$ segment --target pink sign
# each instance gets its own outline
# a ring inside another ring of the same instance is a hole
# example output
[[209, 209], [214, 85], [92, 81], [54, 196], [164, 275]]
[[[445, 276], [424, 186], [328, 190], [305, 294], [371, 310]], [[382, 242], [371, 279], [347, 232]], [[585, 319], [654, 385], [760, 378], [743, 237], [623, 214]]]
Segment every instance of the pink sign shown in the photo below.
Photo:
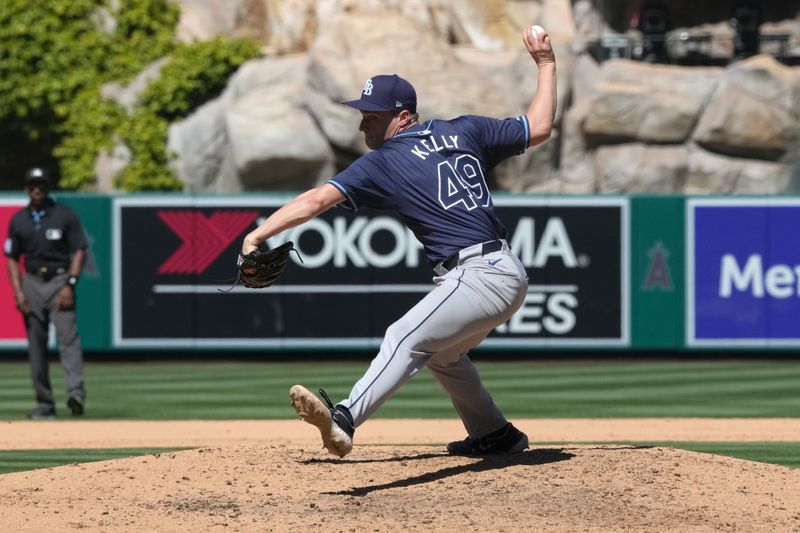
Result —
[[[7, 260], [4, 253], [0, 264], [0, 344], [14, 344], [26, 342], [26, 334], [24, 324], [20, 314], [16, 308], [14, 294], [8, 276]], [[8, 227], [11, 219], [16, 212], [26, 205], [25, 200], [11, 200], [0, 203], [0, 238], [5, 245], [8, 234]]]

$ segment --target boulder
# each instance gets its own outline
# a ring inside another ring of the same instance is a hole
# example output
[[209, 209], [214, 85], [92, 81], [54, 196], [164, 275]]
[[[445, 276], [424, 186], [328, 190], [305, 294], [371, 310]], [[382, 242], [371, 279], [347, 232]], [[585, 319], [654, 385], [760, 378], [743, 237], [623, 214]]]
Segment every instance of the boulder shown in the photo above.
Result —
[[150, 83], [158, 78], [164, 66], [168, 61], [168, 58], [162, 58], [155, 61], [146, 67], [129, 83], [125, 85], [115, 82], [106, 83], [101, 87], [100, 92], [102, 98], [112, 100], [124, 108], [129, 113], [133, 111], [139, 102], [139, 96], [146, 90]]
[[170, 165], [177, 178], [184, 183], [184, 190], [191, 192], [240, 192], [241, 187], [235, 175], [235, 170], [231, 163], [225, 117], [225, 113], [230, 104], [229, 100], [221, 97], [201, 106], [185, 119], [171, 124], [168, 133], [168, 153], [173, 155]]
[[[519, 16], [515, 20], [532, 24], [537, 23], [546, 29], [550, 35], [553, 43], [571, 44], [575, 36], [577, 30], [573, 16], [573, 12], [570, 0], [543, 0], [539, 8], [538, 12], [527, 14], [529, 18], [525, 18], [525, 15]], [[539, 3], [531, 2], [527, 2], [535, 5]]]
[[692, 147], [689, 151], [688, 170], [684, 193], [689, 194], [778, 194], [786, 191], [791, 182], [791, 169], [788, 165], [765, 161], [749, 160], [715, 154], [698, 147]]
[[[559, 130], [564, 110], [570, 98], [570, 92], [573, 59], [570, 49], [565, 45], [554, 43], [558, 61], [557, 74], [559, 90], [557, 94], [557, 110], [553, 134], [549, 140], [528, 150], [525, 154], [508, 160], [497, 167], [493, 173], [494, 183], [501, 189], [518, 192], [525, 191], [537, 191], [541, 184], [558, 178], [558, 162], [562, 139]], [[516, 51], [487, 51], [464, 47], [455, 48], [457, 56], [472, 68], [481, 73], [494, 83], [499, 89], [507, 94], [516, 110], [514, 115], [525, 114], [538, 85], [538, 71], [535, 63], [521, 43]], [[479, 110], [479, 114], [487, 114]]]
[[681, 145], [675, 146], [656, 146], [640, 143], [600, 146], [595, 152], [595, 170], [598, 192], [607, 193], [672, 193], [681, 192], [687, 171], [688, 161], [688, 150]]
[[[504, 0], [462, 0], [450, 3], [455, 20], [459, 27], [467, 37], [471, 45], [481, 50], [501, 50], [509, 48], [512, 42], [519, 39], [517, 25], [509, 19], [509, 14], [506, 9], [508, 3]], [[524, 21], [518, 26], [522, 27], [530, 22]]]
[[230, 36], [235, 35], [237, 27], [248, 17], [248, 13], [252, 13], [252, 8], [257, 7], [257, 3], [250, 0], [177, 0], [180, 6], [180, 16], [176, 31], [177, 39], [182, 42], [206, 41], [221, 35]]
[[613, 60], [603, 63], [600, 73], [601, 78], [596, 87], [584, 125], [584, 132], [597, 143], [608, 141], [617, 142], [621, 140], [661, 143], [682, 143], [689, 138], [705, 103], [713, 91], [722, 72], [719, 68], [685, 68], [641, 63], [628, 60]]
[[[375, 74], [396, 73], [410, 80], [418, 90], [420, 119], [447, 119], [468, 113], [507, 118], [524, 113], [536, 88], [537, 70], [520, 41], [520, 28], [536, 22], [549, 30], [558, 58], [558, 110], [552, 139], [499, 165], [489, 177], [493, 187], [511, 191], [560, 194], [689, 192], [695, 194], [781, 193], [800, 189], [800, 70], [762, 55], [721, 68], [649, 64], [620, 59], [596, 63], [598, 40], [633, 35], [622, 28], [632, 7], [622, 0], [602, 5], [586, 0], [179, 0], [182, 9], [179, 34], [182, 41], [205, 40], [220, 35], [245, 35], [263, 42], [268, 58], [246, 63], [231, 79], [224, 93], [169, 128], [169, 151], [175, 155], [172, 165], [188, 191], [231, 192], [250, 190], [304, 189], [326, 179], [368, 150], [358, 129], [361, 114], [340, 103], [358, 97], [366, 80]], [[698, 54], [712, 61], [732, 55], [730, 28], [720, 17], [700, 26], [696, 17], [683, 17], [682, 26], [669, 33], [667, 43], [675, 59], [687, 62]], [[136, 108], [141, 91], [159, 74], [163, 61], [152, 64], [127, 86], [108, 84], [101, 91], [130, 111]], [[766, 52], [799, 56], [793, 41], [780, 40], [800, 29], [800, 18], [762, 24]], [[98, 188], [113, 190], [113, 181], [131, 156], [121, 144], [97, 160]], [[96, 21], [110, 29], [115, 4]], [[696, 47], [705, 35], [719, 35], [704, 49]], [[691, 3], [683, 2], [677, 10], [689, 10]]]
[[189, 191], [227, 191], [281, 189], [302, 190], [333, 174], [334, 155], [327, 141], [306, 109], [304, 97], [308, 59], [303, 55], [250, 61], [241, 67], [220, 97], [204, 105], [183, 121], [172, 124], [169, 131], [169, 149], [177, 155], [172, 166]]
[[116, 179], [126, 166], [131, 162], [132, 156], [130, 149], [124, 143], [118, 142], [110, 151], [106, 150], [101, 151], [95, 163], [94, 171], [95, 171], [96, 180], [94, 185], [93, 192], [111, 194], [120, 192], [116, 185]]
[[[321, 31], [310, 52], [309, 86], [312, 91], [326, 95], [328, 99], [313, 97], [307, 102], [311, 113], [326, 135], [336, 147], [364, 154], [365, 147], [358, 131], [359, 113], [342, 107], [339, 103], [359, 97], [365, 81], [374, 75], [395, 73], [407, 79], [414, 85], [418, 95], [418, 112], [422, 121], [431, 118], [448, 119], [471, 113], [499, 117], [513, 116], [520, 112], [514, 98], [509, 98], [509, 89], [500, 87], [460, 60], [447, 43], [431, 29], [422, 28], [413, 20], [398, 13], [362, 10], [338, 17]], [[391, 47], [391, 53], [387, 53], [387, 46]]]
[[761, 55], [733, 65], [728, 69], [701, 116], [693, 137], [696, 142], [711, 151], [742, 157], [778, 161], [797, 146], [800, 141], [800, 70], [782, 65], [770, 56]]
[[591, 97], [599, 78], [600, 65], [588, 53], [577, 56], [572, 77], [569, 81], [572, 89], [572, 103], [563, 113], [561, 124], [562, 141], [560, 147], [560, 176], [564, 184], [564, 192], [582, 194], [594, 192], [595, 185], [594, 164], [591, 152], [589, 152], [583, 130], [583, 124], [591, 108]]
[[316, 126], [310, 115], [303, 110], [296, 98], [297, 94], [302, 94], [302, 86], [285, 84], [252, 91], [236, 102], [226, 114], [226, 125], [233, 159], [243, 190], [305, 190], [334, 175], [333, 154], [327, 140]]

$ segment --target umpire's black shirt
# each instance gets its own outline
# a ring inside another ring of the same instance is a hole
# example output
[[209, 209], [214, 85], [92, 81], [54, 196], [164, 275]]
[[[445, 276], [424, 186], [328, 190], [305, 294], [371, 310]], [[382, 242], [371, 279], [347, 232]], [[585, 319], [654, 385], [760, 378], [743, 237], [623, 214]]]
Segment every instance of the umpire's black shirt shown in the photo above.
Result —
[[48, 278], [58, 273], [66, 272], [69, 266], [72, 254], [79, 249], [85, 249], [87, 246], [85, 237], [77, 216], [68, 207], [55, 203], [51, 198], [47, 198], [41, 210], [37, 211], [30, 205], [16, 213], [10, 221], [8, 237], [5, 243], [5, 255], [18, 261], [20, 255], [24, 256], [25, 270]]

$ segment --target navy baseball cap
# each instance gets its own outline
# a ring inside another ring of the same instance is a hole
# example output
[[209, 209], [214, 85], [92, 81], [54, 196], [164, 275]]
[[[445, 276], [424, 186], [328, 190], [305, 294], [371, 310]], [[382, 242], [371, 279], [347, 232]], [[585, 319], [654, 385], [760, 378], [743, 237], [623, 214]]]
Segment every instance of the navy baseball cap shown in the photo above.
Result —
[[406, 80], [394, 74], [392, 75], [378, 75], [367, 80], [362, 91], [360, 99], [344, 102], [344, 104], [359, 110], [376, 112], [387, 111], [399, 111], [404, 109], [416, 114], [416, 93], [412, 85]]

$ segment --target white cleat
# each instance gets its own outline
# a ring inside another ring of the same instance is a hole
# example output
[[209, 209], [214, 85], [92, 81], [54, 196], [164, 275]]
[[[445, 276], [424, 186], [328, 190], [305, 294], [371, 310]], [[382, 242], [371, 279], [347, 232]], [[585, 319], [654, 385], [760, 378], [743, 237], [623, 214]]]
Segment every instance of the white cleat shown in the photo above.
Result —
[[300, 385], [295, 385], [291, 387], [289, 395], [291, 403], [299, 417], [306, 422], [313, 425], [319, 429], [323, 442], [323, 446], [331, 453], [339, 457], [343, 457], [351, 452], [353, 446], [352, 437], [354, 429], [343, 413], [338, 410], [332, 405], [327, 405], [306, 388]]

